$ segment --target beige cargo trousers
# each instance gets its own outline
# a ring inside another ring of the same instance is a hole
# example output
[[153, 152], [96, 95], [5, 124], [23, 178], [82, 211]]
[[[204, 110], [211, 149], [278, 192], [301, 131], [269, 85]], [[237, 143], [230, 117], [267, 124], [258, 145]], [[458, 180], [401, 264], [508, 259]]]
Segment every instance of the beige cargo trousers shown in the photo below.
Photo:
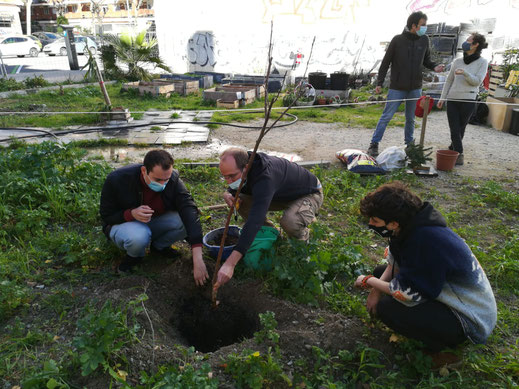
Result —
[[[311, 223], [315, 221], [319, 210], [323, 203], [323, 190], [320, 182], [318, 180], [318, 185], [319, 191], [288, 202], [272, 201], [268, 211], [284, 211], [283, 215], [280, 221], [281, 228], [285, 231], [288, 236], [296, 239], [305, 241], [309, 239], [310, 231], [308, 227]], [[243, 219], [247, 220], [253, 201], [253, 197], [249, 195], [240, 194], [240, 204], [238, 208], [238, 212]], [[271, 221], [265, 218], [264, 225], [266, 226], [275, 227]]]

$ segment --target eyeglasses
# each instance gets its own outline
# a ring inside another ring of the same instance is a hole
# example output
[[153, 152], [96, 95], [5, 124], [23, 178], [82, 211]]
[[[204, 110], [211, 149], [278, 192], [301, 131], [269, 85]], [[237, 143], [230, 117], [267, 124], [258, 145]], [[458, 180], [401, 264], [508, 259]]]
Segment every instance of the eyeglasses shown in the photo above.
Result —
[[241, 175], [241, 171], [239, 171], [232, 174], [228, 175], [223, 175], [223, 177], [226, 181], [227, 180], [235, 181], [235, 177], [237, 177], [240, 173]]

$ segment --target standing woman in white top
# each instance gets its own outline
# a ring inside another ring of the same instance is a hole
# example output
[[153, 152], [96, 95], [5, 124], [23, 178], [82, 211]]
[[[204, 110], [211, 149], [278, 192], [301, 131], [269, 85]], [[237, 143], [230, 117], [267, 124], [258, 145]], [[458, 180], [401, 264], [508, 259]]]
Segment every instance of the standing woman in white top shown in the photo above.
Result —
[[452, 64], [439, 101], [437, 105], [441, 110], [446, 99], [448, 101], [447, 108], [447, 115], [450, 129], [451, 139], [451, 144], [448, 149], [454, 150], [460, 153], [455, 165], [463, 165], [464, 161], [462, 142], [466, 127], [476, 107], [475, 101], [481, 84], [486, 76], [488, 65], [488, 61], [481, 57], [481, 51], [486, 48], [488, 45], [484, 36], [474, 32], [462, 45], [463, 53], [463, 57], [455, 59]]

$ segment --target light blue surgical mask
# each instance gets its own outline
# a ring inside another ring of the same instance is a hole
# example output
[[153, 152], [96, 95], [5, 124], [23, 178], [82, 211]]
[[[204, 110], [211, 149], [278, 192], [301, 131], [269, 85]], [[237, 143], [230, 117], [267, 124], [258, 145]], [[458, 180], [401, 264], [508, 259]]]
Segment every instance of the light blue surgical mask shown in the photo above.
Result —
[[229, 187], [233, 190], [237, 190], [239, 186], [241, 183], [242, 179], [240, 177], [239, 179], [229, 184]]
[[422, 26], [418, 29], [420, 30], [417, 30], [417, 34], [418, 36], [422, 36], [426, 34], [427, 30], [427, 26]]
[[155, 192], [160, 192], [164, 190], [169, 180], [167, 181], [163, 184], [162, 185], [154, 181], [147, 175], [150, 182], [151, 183], [147, 184], [149, 188]]

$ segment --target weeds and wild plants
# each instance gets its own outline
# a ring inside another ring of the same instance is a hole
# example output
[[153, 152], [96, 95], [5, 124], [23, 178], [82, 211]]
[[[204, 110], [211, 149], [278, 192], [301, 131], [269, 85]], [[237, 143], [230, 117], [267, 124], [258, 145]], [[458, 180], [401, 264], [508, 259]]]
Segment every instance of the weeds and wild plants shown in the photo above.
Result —
[[[339, 168], [313, 170], [323, 183], [325, 202], [314, 228], [313, 239], [308, 246], [283, 240], [277, 245], [274, 271], [253, 276], [263, 278], [270, 291], [286, 299], [318, 305], [322, 308], [369, 321], [364, 305], [364, 296], [350, 290], [356, 271], [370, 270], [381, 256], [385, 242], [372, 236], [358, 213], [358, 201], [365, 194], [388, 180], [404, 179], [426, 199], [434, 203], [448, 201], [457, 203], [448, 214], [452, 227], [467, 241], [489, 276], [498, 300], [498, 325], [486, 347], [467, 346], [463, 365], [443, 376], [430, 371], [430, 362], [415, 344], [406, 341], [395, 344], [390, 355], [366, 346], [360, 338], [358, 348], [334, 353], [318, 348], [310, 348], [311, 356], [289, 361], [284, 355], [282, 334], [276, 327], [276, 318], [267, 312], [260, 317], [262, 329], [255, 334], [257, 349], [223, 356], [227, 367], [219, 370], [208, 365], [204, 356], [186, 348], [179, 360], [141, 372], [128, 362], [127, 350], [140, 332], [135, 326], [132, 318], [140, 306], [120, 307], [115, 304], [99, 305], [95, 312], [73, 294], [73, 290], [110, 281], [110, 276], [102, 272], [91, 275], [88, 270], [97, 266], [106, 267], [119, 253], [106, 240], [99, 228], [98, 211], [99, 195], [105, 176], [112, 169], [102, 160], [87, 160], [83, 146], [54, 144], [28, 145], [19, 142], [0, 150], [0, 249], [0, 376], [12, 386], [68, 388], [82, 372], [90, 374], [84, 379], [104, 377], [123, 387], [147, 388], [176, 387], [217, 387], [223, 384], [247, 387], [354, 387], [364, 384], [371, 388], [488, 387], [515, 387], [518, 383], [519, 361], [519, 305], [516, 298], [519, 249], [517, 222], [519, 197], [506, 182], [460, 182], [452, 200], [420, 183], [415, 176], [406, 177], [399, 172], [387, 177], [358, 177]], [[217, 203], [225, 187], [216, 168], [203, 167], [189, 168], [178, 166], [183, 179], [200, 207]], [[203, 213], [201, 219], [205, 231], [221, 225], [222, 215]], [[75, 350], [71, 339], [52, 340], [65, 327], [77, 328]], [[132, 383], [123, 380], [126, 371], [138, 380]], [[83, 312], [78, 322], [69, 318], [77, 311]], [[243, 279], [251, 274], [237, 271], [236, 277]], [[41, 322], [35, 318], [43, 312], [48, 316]], [[38, 284], [56, 286], [39, 291]], [[366, 329], [369, 336], [380, 329]]]

